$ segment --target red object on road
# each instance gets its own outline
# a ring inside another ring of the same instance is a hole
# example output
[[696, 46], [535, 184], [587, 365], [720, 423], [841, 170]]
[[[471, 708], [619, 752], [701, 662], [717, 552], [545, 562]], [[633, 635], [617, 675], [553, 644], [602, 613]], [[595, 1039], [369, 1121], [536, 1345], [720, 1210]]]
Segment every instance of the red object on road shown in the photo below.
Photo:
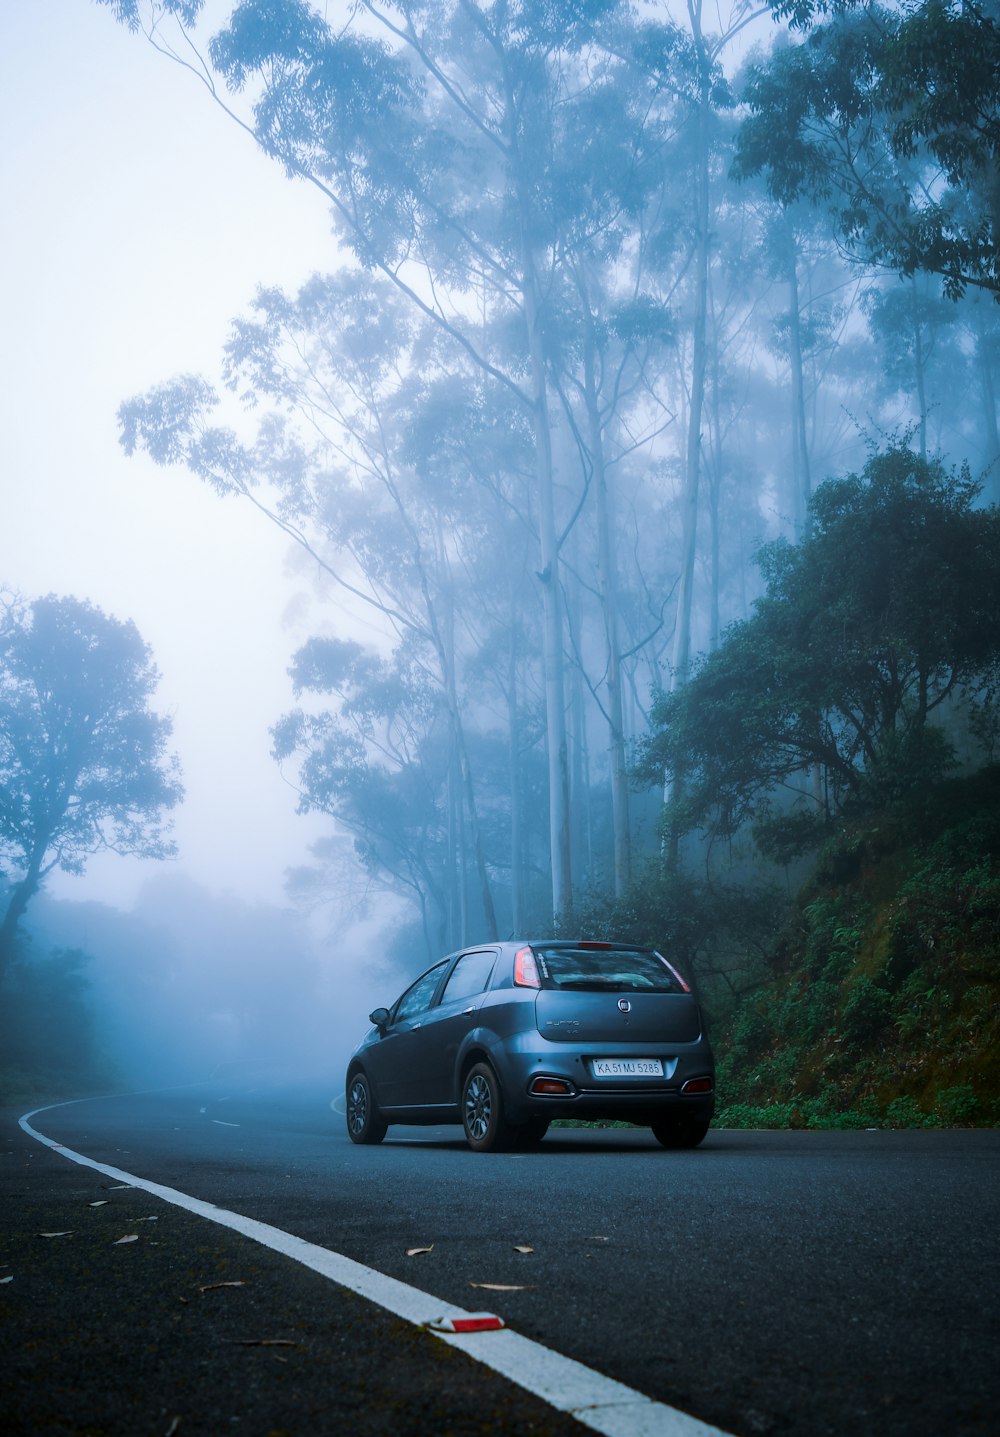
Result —
[[503, 1329], [505, 1324], [499, 1316], [486, 1312], [478, 1312], [456, 1317], [441, 1317], [433, 1319], [425, 1325], [432, 1331], [455, 1333], [465, 1333]]

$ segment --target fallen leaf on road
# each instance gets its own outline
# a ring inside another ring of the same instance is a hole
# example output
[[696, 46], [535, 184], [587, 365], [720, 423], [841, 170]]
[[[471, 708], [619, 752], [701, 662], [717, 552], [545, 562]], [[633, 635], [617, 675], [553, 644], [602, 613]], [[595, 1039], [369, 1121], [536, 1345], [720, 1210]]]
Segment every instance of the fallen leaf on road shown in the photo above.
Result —
[[419, 1247], [414, 1247], [406, 1250], [406, 1257], [412, 1257], [433, 1252], [433, 1243], [429, 1246]]
[[158, 1221], [158, 1216], [154, 1215], [155, 1216], [149, 1216], [132, 1219], [131, 1220], [135, 1222], [149, 1222]]
[[13, 1275], [9, 1275], [4, 1277], [0, 1278], [0, 1285], [5, 1284], [11, 1283], [13, 1280]]
[[519, 1253], [524, 1254], [530, 1254], [534, 1252], [534, 1248], [532, 1246], [524, 1245], [514, 1245], [514, 1250]]
[[172, 1420], [163, 1437], [174, 1437], [180, 1426], [181, 1422], [181, 1416], [175, 1416]]
[[97, 1207], [109, 1204], [109, 1200], [99, 1200], [88, 1203], [88, 1206], [93, 1207]]
[[118, 1184], [114, 1185], [104, 1185], [106, 1190], [132, 1190], [133, 1185], [129, 1184]]
[[606, 1236], [590, 1236], [589, 1241], [596, 1243], [607, 1243], [610, 1239]]
[[535, 1285], [470, 1282], [469, 1285], [475, 1288], [493, 1291], [507, 1292], [531, 1290]]
[[224, 1281], [216, 1282], [199, 1286], [197, 1290], [201, 1292], [222, 1288], [243, 1287], [247, 1285], [245, 1281], [241, 1280], [235, 1281]]
[[122, 1237], [114, 1242], [112, 1245], [118, 1245], [130, 1243], [138, 1241], [138, 1234], [129, 1234]]
[[73, 1230], [66, 1230], [68, 1231], [48, 1232], [41, 1232], [36, 1235], [45, 1238], [56, 1238], [64, 1236], [73, 1235]]

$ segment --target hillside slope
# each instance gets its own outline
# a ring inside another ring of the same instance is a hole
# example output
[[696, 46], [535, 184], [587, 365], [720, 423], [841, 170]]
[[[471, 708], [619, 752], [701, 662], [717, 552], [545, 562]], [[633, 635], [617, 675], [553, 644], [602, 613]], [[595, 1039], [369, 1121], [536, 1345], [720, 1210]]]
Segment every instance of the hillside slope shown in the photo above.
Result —
[[966, 778], [948, 782], [843, 832], [823, 853], [774, 950], [765, 982], [713, 1036], [719, 1062], [720, 1126], [895, 1127], [1000, 1123], [1000, 765]]

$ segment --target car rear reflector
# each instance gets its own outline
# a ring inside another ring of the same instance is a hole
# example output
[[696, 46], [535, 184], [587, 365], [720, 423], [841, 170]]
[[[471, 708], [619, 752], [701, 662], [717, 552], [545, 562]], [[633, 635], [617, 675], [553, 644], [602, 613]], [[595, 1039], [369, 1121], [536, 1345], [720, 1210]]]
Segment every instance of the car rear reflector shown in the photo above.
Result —
[[515, 954], [514, 965], [514, 982], [516, 985], [541, 988], [541, 980], [535, 955], [530, 947], [524, 947]]
[[563, 1079], [547, 1077], [536, 1077], [530, 1085], [529, 1092], [536, 1095], [561, 1096], [573, 1096], [575, 1089], [571, 1083]]
[[429, 1321], [424, 1325], [432, 1331], [455, 1333], [465, 1333], [503, 1329], [505, 1325], [500, 1317], [491, 1313], [479, 1312], [456, 1317], [439, 1317]]
[[702, 1077], [686, 1080], [681, 1087], [681, 1093], [706, 1093], [712, 1091], [712, 1080], [708, 1077]]

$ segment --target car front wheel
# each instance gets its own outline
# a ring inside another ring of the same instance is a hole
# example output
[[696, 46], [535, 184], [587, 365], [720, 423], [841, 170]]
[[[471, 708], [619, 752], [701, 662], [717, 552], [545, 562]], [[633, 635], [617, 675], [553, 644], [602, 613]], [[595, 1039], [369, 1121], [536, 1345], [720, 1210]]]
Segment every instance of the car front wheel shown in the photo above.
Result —
[[676, 1150], [694, 1148], [702, 1142], [709, 1129], [710, 1121], [705, 1119], [695, 1119], [680, 1115], [671, 1115], [655, 1120], [651, 1125], [652, 1131], [657, 1140], [664, 1148]]
[[479, 1152], [503, 1151], [514, 1141], [515, 1130], [504, 1117], [501, 1085], [492, 1068], [487, 1063], [478, 1063], [470, 1069], [462, 1085], [461, 1108], [464, 1131], [469, 1146]]
[[346, 1119], [350, 1139], [357, 1144], [376, 1144], [381, 1142], [386, 1134], [388, 1125], [382, 1118], [375, 1103], [370, 1084], [365, 1074], [359, 1071], [353, 1074], [348, 1080], [346, 1098]]

